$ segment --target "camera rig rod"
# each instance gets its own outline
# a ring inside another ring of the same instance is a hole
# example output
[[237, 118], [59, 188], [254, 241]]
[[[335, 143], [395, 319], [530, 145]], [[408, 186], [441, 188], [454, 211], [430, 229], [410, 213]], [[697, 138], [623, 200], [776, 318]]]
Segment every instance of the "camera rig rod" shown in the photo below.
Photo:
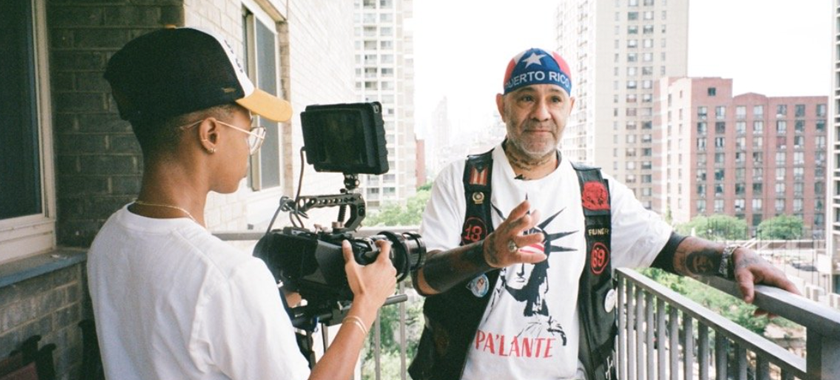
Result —
[[289, 199], [285, 199], [286, 204], [281, 205], [281, 210], [292, 212], [305, 217], [308, 210], [315, 208], [340, 207], [345, 208], [349, 208], [350, 213], [349, 217], [345, 222], [344, 215], [339, 215], [339, 221], [343, 226], [335, 231], [337, 233], [354, 231], [359, 227], [365, 216], [366, 212], [365, 202], [360, 194], [354, 193], [343, 193], [343, 194], [308, 196], [301, 196], [295, 201]]

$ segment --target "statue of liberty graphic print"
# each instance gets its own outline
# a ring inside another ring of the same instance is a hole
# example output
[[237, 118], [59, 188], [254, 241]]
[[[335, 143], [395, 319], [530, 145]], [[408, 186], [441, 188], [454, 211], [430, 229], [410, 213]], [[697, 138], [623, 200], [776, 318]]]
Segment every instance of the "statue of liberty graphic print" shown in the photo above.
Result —
[[[552, 317], [551, 307], [569, 307], [569, 305], [549, 305], [545, 296], [549, 292], [548, 270], [550, 266], [549, 261], [553, 253], [572, 252], [576, 249], [553, 244], [558, 240], [578, 231], [572, 231], [552, 233], [544, 229], [565, 209], [561, 209], [525, 233], [529, 234], [540, 232], [544, 233], [544, 240], [540, 243], [520, 248], [520, 250], [535, 252], [545, 252], [547, 260], [535, 264], [521, 263], [502, 269], [499, 275], [500, 284], [493, 293], [490, 303], [491, 308], [505, 292], [518, 302], [523, 304], [522, 314], [526, 322], [524, 327], [518, 333], [517, 337], [543, 337], [552, 336], [560, 339], [563, 346], [567, 343], [566, 334], [561, 323]], [[493, 211], [503, 220], [507, 218], [496, 206], [492, 205]]]

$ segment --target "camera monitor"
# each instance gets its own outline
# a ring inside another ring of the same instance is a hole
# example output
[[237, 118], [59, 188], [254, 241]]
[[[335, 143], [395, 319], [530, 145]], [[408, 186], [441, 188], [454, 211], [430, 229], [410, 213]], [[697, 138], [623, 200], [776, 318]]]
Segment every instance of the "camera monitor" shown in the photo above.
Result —
[[309, 105], [301, 115], [302, 128], [307, 161], [312, 164], [317, 172], [338, 172], [348, 174], [383, 174], [389, 171], [381, 106], [379, 102], [365, 103], [322, 105]]

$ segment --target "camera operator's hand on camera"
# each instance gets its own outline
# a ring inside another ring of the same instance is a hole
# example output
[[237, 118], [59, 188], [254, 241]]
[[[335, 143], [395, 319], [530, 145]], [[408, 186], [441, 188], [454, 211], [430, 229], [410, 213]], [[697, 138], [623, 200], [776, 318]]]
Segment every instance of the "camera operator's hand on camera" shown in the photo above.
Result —
[[356, 262], [349, 242], [345, 240], [342, 244], [342, 250], [345, 260], [345, 270], [349, 285], [354, 295], [352, 306], [342, 323], [342, 327], [320, 361], [316, 364], [311, 373], [309, 379], [314, 380], [345, 378], [351, 378], [361, 349], [364, 345], [365, 339], [376, 317], [378, 310], [389, 296], [393, 294], [396, 287], [396, 270], [390, 260], [391, 243], [381, 240], [376, 242], [380, 252], [376, 260], [371, 264], [363, 266]]
[[365, 266], [358, 264], [354, 258], [350, 243], [345, 240], [342, 244], [342, 249], [345, 259], [345, 269], [349, 285], [354, 295], [354, 304], [360, 302], [365, 306], [379, 308], [389, 296], [393, 295], [396, 285], [396, 270], [390, 259], [391, 243], [383, 240], [376, 241], [380, 253], [374, 262]]
[[491, 233], [487, 237], [483, 246], [484, 259], [492, 268], [503, 268], [518, 263], [537, 263], [545, 260], [547, 256], [543, 253], [525, 251], [520, 248], [543, 242], [544, 238], [543, 234], [539, 232], [527, 234], [539, 221], [539, 211], [529, 212], [529, 202], [525, 200], [514, 208], [506, 219]]

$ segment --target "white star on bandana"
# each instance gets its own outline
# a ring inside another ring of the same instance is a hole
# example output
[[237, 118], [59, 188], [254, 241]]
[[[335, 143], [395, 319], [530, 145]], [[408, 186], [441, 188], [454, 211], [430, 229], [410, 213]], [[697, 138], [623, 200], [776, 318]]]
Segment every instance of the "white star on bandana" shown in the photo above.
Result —
[[533, 54], [529, 57], [525, 59], [526, 64], [526, 68], [532, 64], [542, 65], [541, 64], [541, 58], [545, 57], [545, 55], [543, 54], [531, 53]]

